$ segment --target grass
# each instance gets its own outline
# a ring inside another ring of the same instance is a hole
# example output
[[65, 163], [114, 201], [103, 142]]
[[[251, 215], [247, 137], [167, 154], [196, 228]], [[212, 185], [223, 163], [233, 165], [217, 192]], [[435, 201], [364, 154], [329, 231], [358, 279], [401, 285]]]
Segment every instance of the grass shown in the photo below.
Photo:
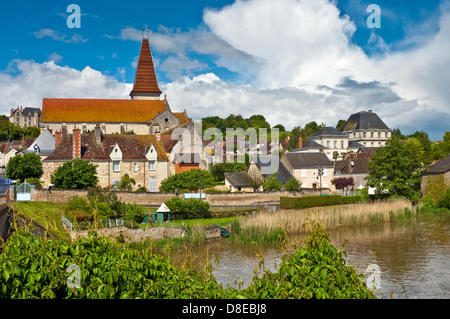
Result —
[[[221, 226], [225, 226], [235, 221], [240, 217], [227, 217], [223, 218], [208, 218], [196, 219], [176, 220], [172, 221], [163, 223], [156, 223], [155, 226], [160, 227], [158, 226], [171, 227], [184, 227], [182, 226], [191, 227], [197, 225], [205, 226], [213, 224], [218, 224]], [[139, 226], [144, 228], [149, 226], [146, 224], [142, 224]]]
[[25, 201], [23, 202], [18, 202], [11, 204], [11, 207], [19, 214], [36, 223], [45, 228], [56, 236], [67, 239], [70, 238], [68, 234], [64, 229], [62, 225], [61, 218], [65, 211], [66, 204], [60, 204], [44, 202], [39, 202]]

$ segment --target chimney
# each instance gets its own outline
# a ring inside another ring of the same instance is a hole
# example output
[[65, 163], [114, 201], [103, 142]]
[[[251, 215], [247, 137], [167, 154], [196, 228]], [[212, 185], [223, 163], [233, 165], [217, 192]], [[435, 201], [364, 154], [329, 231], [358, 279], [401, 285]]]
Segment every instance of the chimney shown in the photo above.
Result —
[[61, 143], [62, 139], [62, 131], [56, 131], [55, 134], [55, 147], [56, 147]]
[[14, 109], [12, 108], [10, 112], [10, 115], [13, 116], [14, 114]]
[[369, 113], [372, 113], [372, 110], [368, 110]]
[[73, 131], [73, 158], [81, 158], [81, 130], [76, 128]]
[[302, 136], [300, 136], [299, 139], [299, 148], [302, 148]]
[[161, 133], [157, 132], [159, 133], [156, 133], [156, 137], [157, 141], [161, 141]]
[[96, 143], [98, 145], [100, 145], [102, 141], [102, 132], [100, 128], [99, 124], [97, 124], [94, 130], [94, 134]]
[[21, 105], [20, 108], [20, 113], [23, 113], [23, 109]]

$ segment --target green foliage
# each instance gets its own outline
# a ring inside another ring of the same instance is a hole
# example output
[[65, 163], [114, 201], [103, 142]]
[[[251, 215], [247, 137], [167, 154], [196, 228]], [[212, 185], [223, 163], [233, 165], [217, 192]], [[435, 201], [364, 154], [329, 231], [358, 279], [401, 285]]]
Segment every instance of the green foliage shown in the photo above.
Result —
[[293, 197], [280, 197], [280, 208], [287, 209], [303, 209], [311, 207], [317, 207], [334, 205], [347, 204], [362, 202], [369, 200], [366, 196], [362, 195], [345, 196], [335, 195], [330, 196], [315, 196]]
[[51, 176], [51, 180], [55, 187], [55, 188], [66, 189], [87, 189], [90, 187], [94, 187], [97, 185], [98, 179], [96, 175], [97, 173], [97, 167], [86, 160], [76, 159], [66, 162], [60, 166], [53, 172]]
[[9, 121], [8, 117], [4, 115], [0, 115], [0, 141], [6, 141], [21, 140], [23, 135], [24, 138], [37, 138], [40, 134], [40, 129], [37, 127], [29, 127], [23, 128]]
[[67, 210], [72, 211], [83, 211], [89, 214], [93, 213], [92, 212], [92, 208], [90, 204], [87, 199], [75, 195], [68, 201], [67, 206]]
[[420, 187], [422, 179], [422, 173], [425, 169], [424, 162], [426, 161], [423, 149], [421, 145], [417, 140], [413, 139], [406, 142], [402, 141], [396, 138], [387, 141], [385, 147], [378, 148], [368, 165], [369, 173], [367, 180], [367, 185], [376, 189], [377, 194], [389, 193], [391, 195], [400, 196], [412, 199], [417, 199], [419, 195]]
[[119, 185], [115, 185], [119, 191], [132, 191], [133, 188], [136, 183], [135, 179], [130, 177], [127, 173], [123, 175], [118, 184]]
[[358, 274], [355, 269], [346, 265], [346, 256], [345, 251], [339, 250], [332, 245], [328, 234], [322, 227], [316, 224], [308, 235], [303, 246], [292, 255], [284, 255], [277, 274], [266, 270], [259, 276], [254, 276], [251, 285], [243, 291], [241, 295], [247, 298], [268, 299], [299, 299], [371, 299], [375, 298], [374, 294], [367, 288], [362, 275]]
[[39, 155], [32, 153], [29, 153], [21, 155], [17, 155], [11, 158], [8, 163], [6, 167], [6, 176], [9, 178], [23, 181], [28, 178], [34, 178], [39, 179], [43, 174], [43, 169], [41, 161]]
[[169, 200], [165, 202], [165, 203], [172, 213], [176, 214], [180, 214], [182, 217], [187, 219], [202, 216], [210, 211], [210, 204], [203, 200], [196, 198], [182, 199], [175, 196]]
[[282, 186], [282, 183], [277, 180], [278, 174], [275, 174], [266, 178], [262, 185], [264, 191], [277, 191], [281, 190]]
[[148, 190], [143, 186], [141, 186], [137, 188], [136, 191], [137, 192], [148, 192]]
[[447, 156], [450, 152], [450, 131], [446, 132], [443, 137], [443, 141], [439, 143], [435, 143], [431, 145], [431, 149], [432, 157], [434, 160], [438, 160], [442, 159]]
[[336, 127], [337, 130], [340, 131], [342, 130], [346, 123], [346, 120], [340, 119], [337, 124]]
[[250, 118], [246, 119], [239, 115], [230, 114], [227, 118], [224, 119], [217, 116], [208, 117], [202, 118], [202, 134], [209, 128], [218, 128], [222, 133], [224, 139], [226, 136], [226, 129], [229, 128], [235, 129], [237, 128], [241, 128], [245, 130], [249, 128], [255, 128], [258, 138], [259, 136], [259, 128], [265, 128], [270, 132], [270, 124], [266, 120], [264, 116], [260, 115], [252, 115]]
[[301, 182], [296, 179], [296, 178], [293, 177], [287, 181], [285, 185], [285, 190], [292, 191], [299, 191], [301, 187]]
[[441, 202], [444, 198], [447, 189], [450, 189], [450, 185], [447, 183], [443, 174], [434, 176], [430, 175], [428, 178], [428, 181], [425, 187], [425, 194], [423, 197], [424, 204], [430, 207], [441, 207]]
[[160, 185], [160, 192], [175, 192], [175, 190], [188, 189], [192, 192], [201, 188], [207, 188], [215, 186], [215, 180], [213, 176], [210, 172], [205, 170], [191, 169], [192, 170], [180, 173], [170, 176], [162, 181]]
[[216, 181], [224, 181], [224, 173], [231, 172], [239, 172], [247, 170], [248, 165], [248, 161], [247, 159], [246, 163], [218, 163], [211, 166], [210, 171], [212, 175]]

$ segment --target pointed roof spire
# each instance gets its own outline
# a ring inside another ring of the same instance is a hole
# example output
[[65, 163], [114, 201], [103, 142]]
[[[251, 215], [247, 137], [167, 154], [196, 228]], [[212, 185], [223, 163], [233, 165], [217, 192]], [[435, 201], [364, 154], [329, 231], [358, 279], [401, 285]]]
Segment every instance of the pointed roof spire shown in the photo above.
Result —
[[136, 73], [133, 90], [131, 91], [130, 95], [132, 99], [159, 99], [161, 92], [158, 86], [157, 80], [152, 57], [148, 36], [149, 32], [147, 30], [147, 38], [144, 37], [144, 31], [143, 36], [139, 58]]

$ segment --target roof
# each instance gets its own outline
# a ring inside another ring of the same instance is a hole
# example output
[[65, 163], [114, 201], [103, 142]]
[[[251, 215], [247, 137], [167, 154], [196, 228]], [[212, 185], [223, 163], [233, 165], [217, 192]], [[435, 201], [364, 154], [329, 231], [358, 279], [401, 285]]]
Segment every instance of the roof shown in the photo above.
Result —
[[197, 164], [202, 162], [201, 157], [198, 153], [189, 153], [185, 154], [181, 153], [175, 153], [172, 163], [178, 163], [193, 164], [191, 163]]
[[48, 155], [52, 153], [54, 151], [55, 147], [55, 138], [46, 128], [39, 136], [27, 149], [24, 153], [33, 153], [36, 144], [39, 148], [39, 155]]
[[[22, 113], [23, 116], [33, 115], [34, 113], [38, 113], [39, 116], [41, 113], [41, 109], [39, 108], [26, 107], [24, 108], [23, 108], [21, 113]], [[19, 106], [14, 112], [15, 114], [17, 111], [21, 111], [20, 110]]]
[[[156, 138], [154, 135], [132, 135], [126, 134], [122, 135], [116, 134], [102, 134], [102, 143], [98, 145], [95, 141], [94, 133], [81, 134], [81, 159], [94, 160], [109, 160], [111, 147], [117, 144], [121, 148], [123, 159], [136, 160], [142, 160], [146, 159], [145, 154], [147, 147], [153, 145], [157, 152], [157, 159], [167, 159], [167, 156], [161, 143]], [[47, 157], [44, 161], [73, 160], [73, 134], [68, 134], [55, 149], [51, 155]]]
[[[293, 176], [280, 160], [278, 155], [273, 155], [271, 156], [259, 156], [251, 158], [250, 162], [255, 164], [261, 173], [264, 177], [271, 176], [277, 173], [277, 181], [284, 183], [290, 180]], [[278, 166], [273, 164], [278, 162]]]
[[297, 152], [302, 150], [303, 149], [326, 149], [328, 148], [312, 140], [309, 140], [303, 143], [301, 148], [295, 149], [294, 148], [293, 152]]
[[447, 172], [450, 171], [450, 153], [449, 155], [430, 166], [426, 173], [433, 174], [442, 174]]
[[65, 122], [88, 123], [147, 123], [160, 113], [166, 109], [166, 103], [162, 100], [100, 99], [78, 99], [56, 98], [44, 98], [42, 108], [42, 122]]
[[137, 66], [136, 74], [133, 88], [130, 94], [131, 95], [135, 93], [149, 93], [154, 94], [159, 96], [162, 93], [158, 86], [157, 80], [152, 57], [149, 41], [147, 38], [143, 38], [142, 40], [139, 58]]
[[184, 112], [173, 112], [173, 114], [181, 120], [181, 124], [183, 124], [187, 123], [189, 119]]
[[348, 135], [339, 131], [333, 127], [323, 127], [317, 131], [312, 135], [308, 138], [313, 138], [321, 136], [340, 136], [345, 137]]
[[333, 164], [323, 152], [307, 152], [303, 153], [286, 153], [285, 155], [291, 165], [294, 169], [298, 168], [319, 167], [333, 167]]
[[[369, 172], [368, 169], [368, 164], [370, 160], [370, 157], [366, 156], [362, 157], [351, 158], [339, 161], [336, 161], [335, 166], [335, 171], [340, 171], [341, 174], [365, 174]], [[353, 167], [352, 165], [353, 162]]]
[[233, 187], [238, 188], [247, 187], [251, 187], [252, 185], [253, 180], [247, 172], [236, 172], [232, 173], [224, 173], [225, 178]]
[[342, 131], [363, 130], [372, 130], [376, 129], [389, 130], [389, 127], [381, 120], [377, 114], [370, 111], [362, 111], [351, 115], [344, 126], [343, 125]]
[[364, 148], [366, 147], [362, 144], [358, 142], [354, 141], [349, 141], [348, 144], [348, 148], [358, 149], [360, 148]]

